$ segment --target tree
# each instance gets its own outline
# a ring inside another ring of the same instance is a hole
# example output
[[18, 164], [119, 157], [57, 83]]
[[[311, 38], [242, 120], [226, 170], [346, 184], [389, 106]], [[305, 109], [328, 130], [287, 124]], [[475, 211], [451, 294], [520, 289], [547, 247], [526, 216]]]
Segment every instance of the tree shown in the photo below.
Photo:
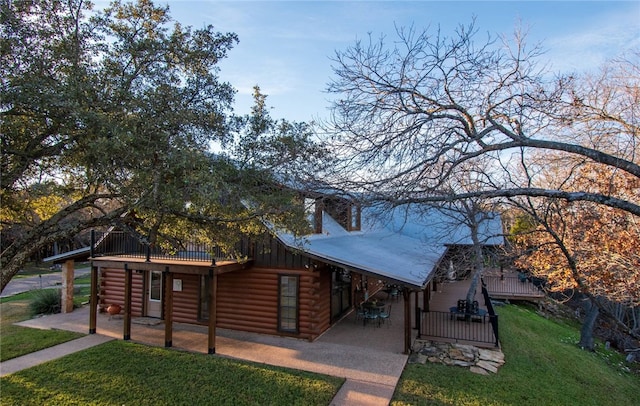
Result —
[[[540, 66], [541, 46], [528, 47], [522, 34], [518, 31], [511, 43], [505, 39], [481, 38], [472, 22], [458, 29], [451, 38], [438, 32], [397, 29], [398, 41], [389, 47], [384, 39], [360, 41], [344, 51], [336, 51], [334, 70], [336, 76], [327, 90], [336, 94], [332, 117], [325, 125], [335, 143], [335, 155], [342, 158], [333, 175], [335, 182], [347, 189], [362, 190], [392, 205], [411, 203], [447, 203], [471, 198], [494, 199], [513, 199], [524, 196], [525, 204], [538, 198], [553, 199], [567, 205], [545, 231], [560, 250], [565, 237], [557, 227], [563, 223], [565, 215], [606, 209], [637, 219], [640, 215], [639, 113], [640, 99], [640, 52], [636, 50], [607, 64], [599, 75], [552, 74]], [[565, 183], [535, 182], [536, 170], [546, 167], [550, 154], [572, 162], [570, 167], [583, 166], [591, 171], [576, 172], [574, 178], [592, 179], [591, 174], [604, 174], [599, 188], [590, 181]], [[449, 187], [451, 178], [465, 167], [484, 160], [492, 161], [473, 189]], [[634, 275], [628, 267], [615, 269], [616, 279], [623, 280]], [[568, 251], [563, 254], [570, 270], [575, 253]], [[543, 215], [532, 218], [544, 228]], [[626, 255], [622, 247], [615, 247], [617, 254]], [[579, 271], [573, 279], [578, 281], [585, 276]], [[625, 294], [634, 295], [634, 289], [626, 289]], [[585, 271], [575, 264], [574, 270]]]
[[[437, 205], [443, 213], [451, 219], [451, 226], [456, 227], [465, 226], [468, 230], [472, 243], [468, 253], [471, 259], [470, 264], [472, 270], [471, 281], [466, 297], [467, 303], [473, 303], [479, 282], [484, 272], [484, 265], [486, 260], [484, 247], [488, 241], [502, 236], [487, 234], [487, 224], [499, 217], [499, 206], [481, 197], [471, 197], [464, 199], [459, 199], [449, 202], [443, 202]], [[446, 181], [446, 185], [440, 188], [440, 193], [447, 195], [454, 194], [458, 191], [470, 192], [475, 190], [482, 184], [488, 181], [488, 167], [490, 160], [479, 160], [473, 165], [469, 162], [462, 165]]]
[[[518, 252], [517, 265], [529, 270], [536, 276], [547, 280], [547, 290], [558, 292], [576, 292], [587, 298], [587, 315], [584, 322], [579, 345], [584, 348], [593, 349], [593, 329], [599, 312], [610, 314], [629, 332], [635, 334], [622, 318], [616, 318], [608, 304], [617, 303], [632, 308], [640, 305], [640, 258], [638, 254], [640, 234], [640, 227], [637, 217], [623, 211], [611, 209], [588, 202], [568, 202], [552, 199], [519, 198], [511, 200], [522, 212], [521, 217], [530, 220], [521, 222], [517, 232], [512, 232], [514, 245]], [[545, 160], [547, 167], [545, 171], [547, 182], [555, 182], [557, 188], [580, 189], [626, 188], [626, 183], [612, 182], [611, 174], [604, 171], [595, 171], [593, 165], [584, 163], [572, 165], [565, 159], [554, 162], [548, 154]]]
[[[640, 215], [640, 203], [636, 197], [581, 191], [572, 192], [516, 185], [501, 181], [509, 176], [511, 152], [522, 149], [552, 151], [579, 157], [640, 179], [640, 166], [637, 161], [638, 107], [638, 52], [617, 63], [630, 75], [616, 75], [608, 96], [590, 98], [592, 87], [575, 75], [561, 75], [553, 78], [538, 65], [542, 52], [540, 47], [527, 48], [523, 34], [517, 33], [513, 44], [491, 38], [476, 43], [477, 31], [473, 24], [460, 27], [451, 39], [434, 32], [399, 29], [395, 47], [387, 47], [383, 37], [379, 41], [359, 42], [346, 50], [336, 53], [334, 70], [336, 77], [329, 86], [329, 91], [337, 95], [331, 119], [326, 125], [336, 145], [336, 154], [344, 158], [334, 176], [348, 188], [364, 189], [381, 197], [399, 202], [430, 202], [480, 196], [487, 198], [523, 195], [551, 197], [572, 201], [589, 201]], [[497, 161], [492, 170], [492, 183], [472, 192], [455, 191], [453, 195], [434, 193], [460, 165], [483, 156], [491, 156]], [[603, 149], [601, 144], [585, 142], [581, 133], [595, 129], [615, 135], [622, 141], [617, 149]], [[609, 80], [610, 76], [602, 76], [601, 81]]]
[[[241, 167], [229, 156], [209, 152], [213, 142], [230, 142], [235, 127], [229, 115], [234, 93], [232, 85], [218, 81], [218, 62], [225, 57], [237, 41], [237, 35], [217, 33], [212, 26], [194, 30], [172, 21], [167, 7], [158, 7], [148, 0], [139, 0], [135, 3], [114, 2], [104, 11], [94, 13], [90, 3], [82, 0], [24, 1], [2, 1], [3, 36], [2, 49], [2, 161], [2, 233], [13, 237], [10, 242], [3, 239], [1, 262], [1, 289], [5, 286], [34, 252], [47, 245], [88, 229], [117, 225], [135, 232], [149, 244], [161, 238], [184, 238], [194, 229], [206, 230], [196, 235], [214, 244], [230, 247], [232, 235], [250, 230], [257, 218], [266, 218], [274, 222], [299, 223], [291, 209], [292, 203], [278, 189], [272, 166]], [[22, 213], [36, 211], [35, 202], [48, 196], [65, 197], [50, 205], [48, 214], [28, 223]], [[46, 183], [56, 186], [48, 189], [38, 186]], [[242, 204], [243, 199], [251, 200], [251, 205]]]
[[[575, 290], [588, 299], [588, 309], [579, 344], [586, 348], [593, 348], [593, 329], [598, 313], [608, 314], [620, 323], [626, 331], [636, 334], [632, 327], [637, 324], [623, 313], [611, 311], [613, 302], [631, 309], [638, 305], [638, 264], [638, 217], [628, 212], [587, 201], [570, 202], [554, 199], [512, 198], [512, 202], [534, 220], [517, 239], [524, 254], [518, 262], [539, 276], [549, 280], [549, 288], [556, 291]], [[628, 60], [620, 59], [596, 73], [584, 77], [580, 82], [580, 96], [567, 114], [565, 121], [569, 122], [575, 132], [574, 139], [593, 148], [630, 159], [637, 159], [638, 146], [636, 141], [637, 135], [629, 125], [638, 99], [638, 67]], [[524, 155], [524, 150], [519, 160], [520, 171], [513, 171], [510, 180], [512, 184], [556, 190], [568, 193], [586, 193], [613, 196], [630, 201], [636, 200], [640, 189], [640, 179], [624, 171], [582, 157], [550, 152]]]

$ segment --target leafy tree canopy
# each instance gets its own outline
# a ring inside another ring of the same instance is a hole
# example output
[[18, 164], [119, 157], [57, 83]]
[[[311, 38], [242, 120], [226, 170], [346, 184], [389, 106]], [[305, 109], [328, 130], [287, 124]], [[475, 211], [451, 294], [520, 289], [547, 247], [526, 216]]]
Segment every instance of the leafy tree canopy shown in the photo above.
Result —
[[[1, 1], [3, 33], [1, 61], [2, 93], [2, 158], [0, 162], [3, 236], [2, 247], [2, 289], [32, 254], [43, 247], [91, 228], [117, 224], [137, 232], [150, 241], [162, 237], [200, 236], [215, 244], [229, 243], [234, 232], [258, 231], [256, 220], [266, 218], [299, 231], [302, 225], [294, 194], [274, 193], [280, 181], [274, 174], [286, 166], [289, 173], [300, 168], [300, 158], [315, 150], [306, 125], [270, 119], [263, 105], [248, 118], [232, 117], [233, 86], [218, 79], [218, 64], [239, 40], [235, 34], [216, 32], [212, 26], [192, 30], [172, 20], [168, 7], [157, 6], [149, 0], [126, 3], [115, 1], [105, 10], [96, 11], [90, 2], [82, 0]], [[215, 155], [211, 152], [213, 144], [226, 146], [235, 153], [222, 151]], [[263, 120], [264, 126], [251, 128], [250, 121]], [[252, 156], [253, 165], [243, 165], [241, 158]]]

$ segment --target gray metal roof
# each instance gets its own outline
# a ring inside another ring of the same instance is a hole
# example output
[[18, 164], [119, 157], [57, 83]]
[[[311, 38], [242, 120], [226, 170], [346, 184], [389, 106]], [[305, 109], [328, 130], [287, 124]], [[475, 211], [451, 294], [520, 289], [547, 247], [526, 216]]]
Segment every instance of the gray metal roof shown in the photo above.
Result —
[[[300, 249], [313, 256], [342, 265], [348, 269], [354, 269], [377, 275], [383, 279], [391, 279], [420, 289], [430, 280], [439, 261], [446, 251], [446, 246], [452, 244], [461, 244], [468, 245], [472, 243], [470, 230], [459, 218], [437, 210], [419, 211], [404, 207], [389, 211], [377, 211], [373, 209], [363, 209], [363, 222], [362, 231], [348, 232], [326, 213], [323, 213], [323, 232], [298, 238], [286, 232], [276, 231], [280, 240], [290, 247]], [[502, 227], [499, 215], [494, 215], [481, 223], [480, 237], [485, 245], [503, 245]]]
[[59, 263], [64, 262], [68, 260], [84, 260], [89, 258], [90, 254], [90, 247], [85, 247], [79, 249], [56, 255], [48, 257], [43, 259], [43, 262], [48, 262]]

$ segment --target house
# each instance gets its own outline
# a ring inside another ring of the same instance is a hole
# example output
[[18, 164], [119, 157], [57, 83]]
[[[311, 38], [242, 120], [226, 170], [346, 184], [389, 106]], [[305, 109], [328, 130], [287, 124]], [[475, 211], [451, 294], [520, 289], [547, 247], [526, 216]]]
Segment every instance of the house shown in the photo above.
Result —
[[[153, 317], [165, 320], [165, 346], [172, 346], [173, 322], [209, 325], [209, 353], [215, 353], [215, 328], [223, 328], [314, 340], [370, 295], [389, 285], [395, 285], [404, 297], [405, 352], [409, 351], [411, 334], [410, 307], [412, 295], [427, 290], [434, 279], [435, 271], [451, 246], [469, 245], [471, 241], [469, 230], [459, 219], [436, 210], [421, 212], [417, 206], [402, 206], [389, 211], [370, 207], [363, 208], [346, 198], [328, 195], [317, 195], [307, 201], [314, 232], [300, 239], [269, 224], [269, 232], [264, 240], [239, 242], [238, 249], [247, 260], [225, 259], [223, 254], [207, 247], [187, 246], [169, 250], [143, 244], [125, 233], [113, 231], [92, 243], [91, 251], [93, 292], [91, 306], [90, 332], [95, 333], [95, 311], [116, 303], [124, 309], [124, 339], [131, 339], [131, 317]], [[484, 222], [480, 232], [486, 245], [502, 245], [502, 230], [499, 215]]]

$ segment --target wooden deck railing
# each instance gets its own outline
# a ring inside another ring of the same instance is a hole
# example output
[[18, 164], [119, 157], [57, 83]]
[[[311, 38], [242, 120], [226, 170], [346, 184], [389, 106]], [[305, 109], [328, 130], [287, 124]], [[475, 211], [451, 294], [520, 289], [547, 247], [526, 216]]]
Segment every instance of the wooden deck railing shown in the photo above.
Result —
[[495, 335], [493, 325], [497, 325], [497, 315], [491, 315], [487, 314], [480, 317], [467, 318], [463, 317], [459, 317], [455, 314], [447, 312], [435, 311], [422, 312], [422, 318], [420, 328], [420, 333], [421, 337], [452, 340], [456, 342], [468, 344], [487, 344], [498, 346], [498, 339]]
[[544, 292], [533, 283], [526, 279], [522, 280], [516, 276], [485, 276], [483, 279], [490, 296], [495, 299], [538, 299], [544, 297]]

